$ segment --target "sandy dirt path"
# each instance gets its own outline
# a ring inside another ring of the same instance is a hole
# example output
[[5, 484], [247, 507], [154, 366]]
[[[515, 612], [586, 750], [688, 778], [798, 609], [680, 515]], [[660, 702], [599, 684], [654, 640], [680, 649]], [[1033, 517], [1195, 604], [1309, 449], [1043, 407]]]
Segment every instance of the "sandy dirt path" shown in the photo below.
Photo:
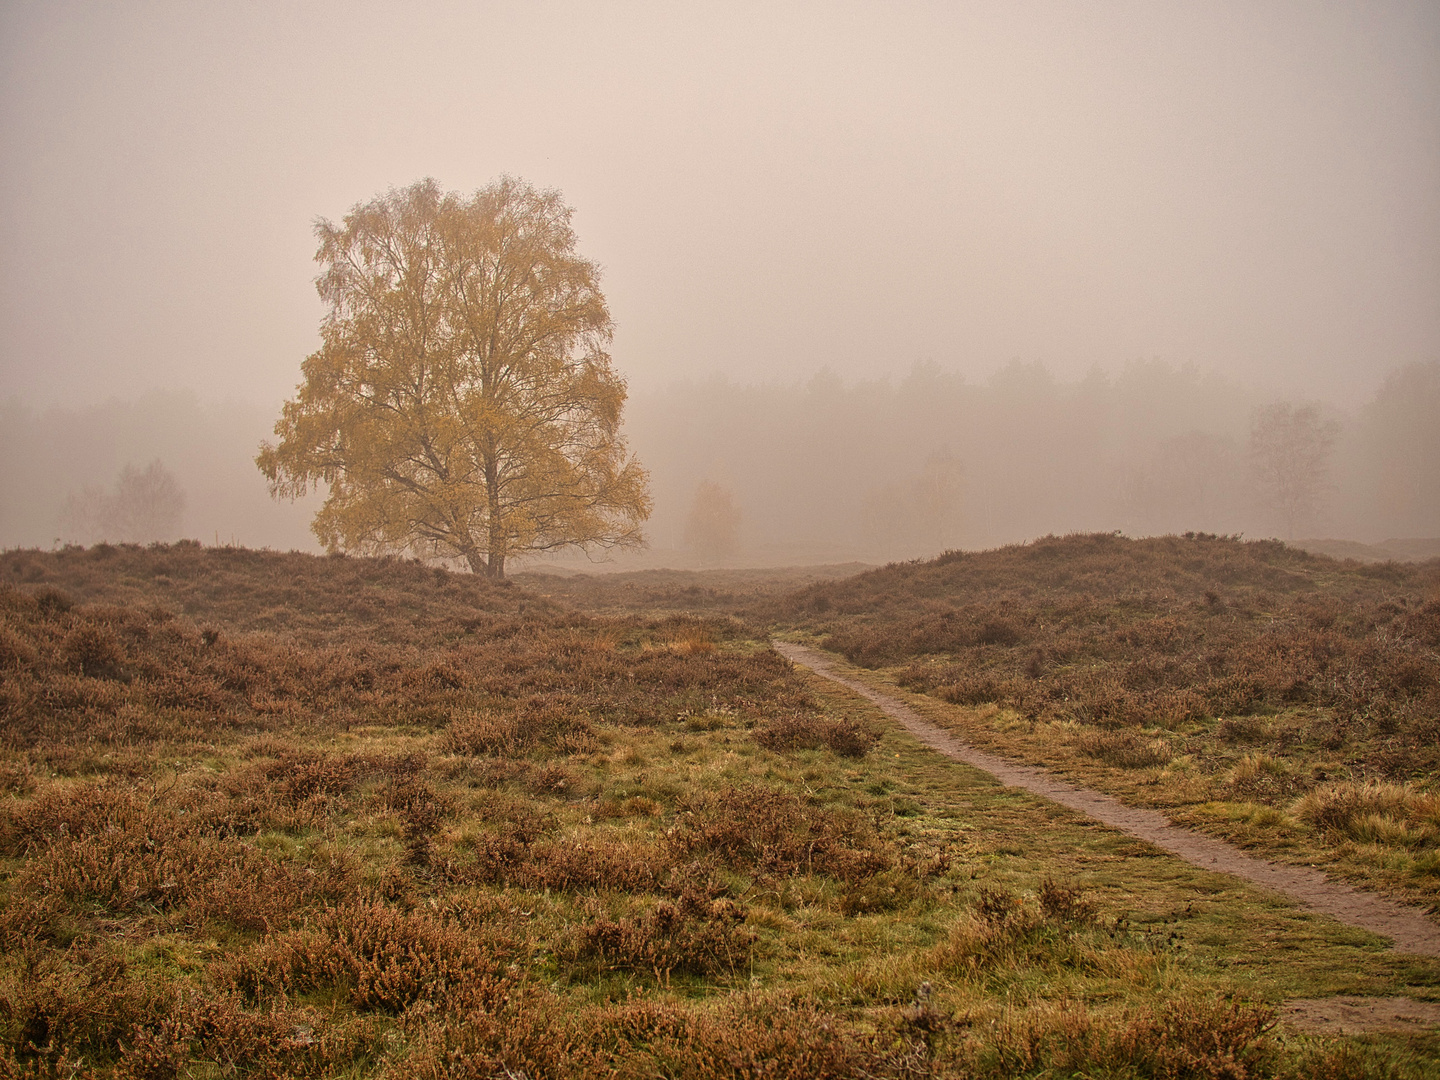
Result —
[[1157, 811], [1129, 807], [1108, 795], [1070, 783], [1046, 769], [1020, 764], [978, 749], [929, 722], [898, 699], [837, 671], [830, 656], [805, 646], [777, 641], [771, 644], [782, 656], [865, 697], [933, 749], [988, 773], [1009, 786], [1019, 787], [1054, 801], [1164, 849], [1201, 868], [1235, 875], [1293, 898], [1307, 908], [1390, 939], [1397, 950], [1425, 956], [1440, 956], [1440, 930], [1419, 910], [1332, 880], [1316, 869], [1278, 864], [1250, 856], [1231, 844], [1176, 825]]

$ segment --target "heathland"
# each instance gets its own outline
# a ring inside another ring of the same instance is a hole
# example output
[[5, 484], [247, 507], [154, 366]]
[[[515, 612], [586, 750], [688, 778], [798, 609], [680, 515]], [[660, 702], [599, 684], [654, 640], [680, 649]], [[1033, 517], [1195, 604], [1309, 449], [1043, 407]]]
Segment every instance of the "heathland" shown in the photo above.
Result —
[[1274, 1023], [1283, 1000], [1345, 993], [1440, 999], [1440, 962], [1409, 956], [1223, 875], [1210, 874], [934, 755], [856, 698], [794, 669], [768, 646], [772, 631], [823, 643], [926, 702], [941, 722], [1286, 857], [1306, 858], [1406, 898], [1434, 898], [1437, 566], [1362, 568], [1271, 546], [1202, 537], [1144, 542], [1086, 536], [824, 580], [821, 574], [496, 583], [402, 561], [286, 555], [184, 544], [0, 555], [0, 1074], [148, 1076], [1094, 1077], [1424, 1076], [1440, 1054], [1435, 1034], [1313, 1036]]
[[1279, 544], [1200, 535], [1136, 540], [1103, 534], [1058, 538], [978, 554], [954, 553], [929, 562], [895, 565], [839, 582], [814, 584], [780, 601], [777, 616], [890, 682], [956, 706], [939, 718], [972, 741], [1056, 769], [1277, 859], [1324, 866], [1339, 876], [1432, 907], [1440, 897], [1440, 560], [1416, 564], [1338, 562]]

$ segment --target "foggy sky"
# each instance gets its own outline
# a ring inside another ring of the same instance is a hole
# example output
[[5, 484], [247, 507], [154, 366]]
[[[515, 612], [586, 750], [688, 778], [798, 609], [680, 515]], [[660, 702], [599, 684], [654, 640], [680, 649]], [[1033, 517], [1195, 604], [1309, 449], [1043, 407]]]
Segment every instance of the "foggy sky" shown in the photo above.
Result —
[[976, 378], [1019, 356], [1070, 376], [1144, 357], [1189, 363], [1281, 393], [1344, 402], [1368, 395], [1395, 366], [1440, 357], [1440, 4], [1416, 3], [996, 3], [963, 4], [257, 4], [4, 2], [0, 17], [0, 398], [69, 406], [163, 389], [274, 406], [294, 389], [301, 359], [319, 343], [312, 221], [428, 174], [450, 189], [472, 190], [507, 172], [564, 192], [585, 252], [599, 261], [617, 325], [614, 360], [636, 391], [721, 371], [739, 379], [804, 377], [826, 366], [849, 379], [902, 373], [923, 359]]

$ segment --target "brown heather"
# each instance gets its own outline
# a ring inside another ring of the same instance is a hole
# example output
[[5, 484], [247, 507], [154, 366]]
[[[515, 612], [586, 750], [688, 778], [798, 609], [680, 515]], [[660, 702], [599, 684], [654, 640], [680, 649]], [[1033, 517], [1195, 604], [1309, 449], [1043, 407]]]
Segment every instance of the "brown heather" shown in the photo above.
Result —
[[[1340, 986], [1440, 985], [1440, 973], [1343, 942], [1312, 942], [1306, 967], [1233, 977], [1231, 959], [1294, 931], [1283, 911], [1236, 919], [1184, 872], [1125, 857], [1124, 843], [1037, 813], [1023, 798], [941, 765], [850, 702], [824, 696], [732, 616], [577, 614], [519, 588], [396, 561], [303, 557], [183, 545], [5, 553], [0, 571], [0, 1076], [215, 1077], [895, 1078], [1092, 1076], [1178, 1078], [1424, 1075], [1432, 1042], [1285, 1041], [1271, 1029], [1274, 998]], [[1436, 828], [1433, 798], [1415, 781], [1307, 786], [1298, 812], [1317, 829], [1352, 838], [1399, 820], [1418, 844]], [[1251, 758], [1243, 783], [1275, 784], [1269, 715], [1226, 736]], [[1153, 736], [1097, 726], [1096, 760], [1152, 751]]]

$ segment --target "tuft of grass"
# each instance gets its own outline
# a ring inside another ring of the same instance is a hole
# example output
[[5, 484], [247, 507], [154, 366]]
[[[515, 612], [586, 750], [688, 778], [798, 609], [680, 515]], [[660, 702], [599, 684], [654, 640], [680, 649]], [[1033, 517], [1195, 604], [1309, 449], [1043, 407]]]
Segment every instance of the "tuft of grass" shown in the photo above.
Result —
[[1171, 761], [1173, 755], [1168, 744], [1164, 739], [1148, 738], [1133, 732], [1099, 732], [1082, 732], [1075, 741], [1077, 747], [1082, 753], [1119, 767], [1129, 769], [1151, 768], [1164, 765]]
[[1362, 842], [1409, 848], [1433, 847], [1440, 842], [1440, 794], [1420, 791], [1411, 785], [1370, 781], [1329, 783], [1315, 789], [1296, 801], [1292, 809], [1294, 816], [1316, 828]]

